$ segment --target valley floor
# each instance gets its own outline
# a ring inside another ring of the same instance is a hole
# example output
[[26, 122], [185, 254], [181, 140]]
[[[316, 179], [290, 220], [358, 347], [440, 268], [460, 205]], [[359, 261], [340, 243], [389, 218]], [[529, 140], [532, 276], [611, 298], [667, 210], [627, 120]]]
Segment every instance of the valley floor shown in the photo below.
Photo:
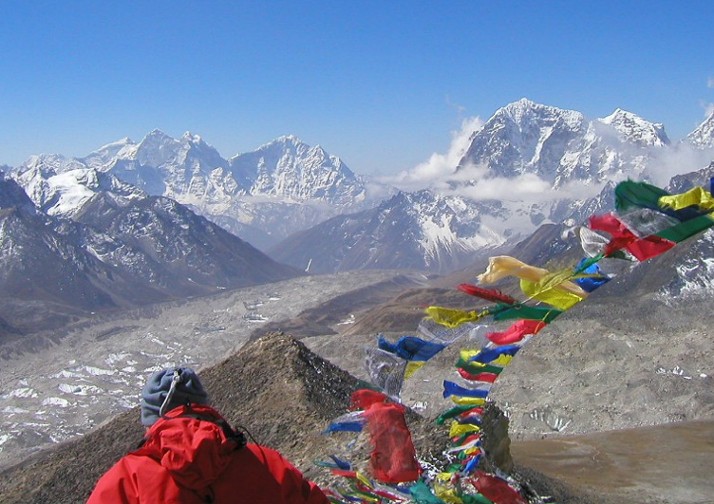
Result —
[[714, 420], [676, 423], [644, 428], [613, 431], [585, 435], [556, 437], [543, 439], [511, 442], [511, 453], [516, 464], [535, 469], [545, 475], [561, 481], [579, 490], [601, 496], [603, 502], [616, 502], [638, 504], [714, 504], [714, 477], [712, 461], [714, 457]]
[[226, 292], [218, 295], [158, 305], [105, 317], [65, 329], [61, 337], [55, 331], [0, 347], [0, 470], [17, 462], [32, 452], [77, 437], [138, 404], [138, 394], [147, 375], [158, 368], [178, 364], [191, 366], [199, 371], [221, 361], [242, 347], [256, 330], [271, 324], [276, 327], [307, 309], [320, 305], [349, 291], [392, 279], [398, 273], [385, 271], [361, 271], [331, 275], [310, 276]]

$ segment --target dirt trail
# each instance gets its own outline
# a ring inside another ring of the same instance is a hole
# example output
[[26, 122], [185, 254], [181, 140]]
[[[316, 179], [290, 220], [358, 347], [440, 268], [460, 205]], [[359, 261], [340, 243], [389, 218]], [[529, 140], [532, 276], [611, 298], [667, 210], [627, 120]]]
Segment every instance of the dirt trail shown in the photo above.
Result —
[[613, 431], [594, 434], [511, 442], [511, 452], [515, 462], [537, 470], [546, 475], [565, 482], [575, 488], [593, 492], [604, 496], [619, 498], [624, 503], [657, 504], [714, 504], [714, 420], [677, 423], [639, 429]]

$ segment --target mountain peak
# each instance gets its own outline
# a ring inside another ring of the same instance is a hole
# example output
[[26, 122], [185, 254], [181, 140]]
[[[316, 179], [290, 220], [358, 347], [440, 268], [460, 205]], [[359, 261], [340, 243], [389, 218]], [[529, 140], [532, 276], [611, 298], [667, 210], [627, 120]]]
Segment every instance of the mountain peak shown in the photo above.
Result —
[[560, 119], [572, 129], [577, 129], [584, 119], [581, 113], [574, 111], [537, 103], [527, 98], [522, 98], [499, 109], [494, 115], [492, 119], [507, 117], [518, 125], [523, 125], [529, 122], [541, 120], [543, 118]]
[[125, 146], [134, 144], [130, 137], [126, 136], [116, 141], [108, 143], [102, 146], [98, 150], [97, 148], [95, 152], [106, 150], [119, 150]]
[[150, 138], [148, 137], [154, 138], [158, 138], [171, 137], [162, 131], [162, 130], [155, 128], [148, 133], [145, 138]]
[[205, 143], [203, 139], [200, 135], [194, 134], [189, 131], [187, 131], [182, 135], [181, 139], [182, 141], [186, 141], [190, 143], [196, 144], [200, 144]]
[[617, 107], [614, 112], [608, 116], [599, 120], [599, 122], [612, 126], [621, 135], [626, 139], [642, 146], [646, 145], [651, 146], [661, 147], [670, 143], [663, 126], [661, 123], [652, 123], [633, 113]]
[[35, 214], [35, 208], [34, 204], [20, 185], [15, 181], [0, 172], [0, 209], [7, 208], [18, 208], [25, 212], [32, 214]]
[[524, 97], [516, 101], [510, 103], [501, 108], [501, 109], [495, 113], [497, 114], [501, 112], [510, 116], [515, 120], [518, 120], [527, 112], [542, 106], [531, 100]]
[[685, 141], [697, 148], [705, 149], [710, 148], [714, 148], [714, 111], [713, 109], [706, 119], [694, 130], [686, 137]]
[[310, 148], [301, 139], [294, 135], [290, 134], [280, 136], [272, 141], [265, 144], [258, 149], [267, 148], [274, 146], [279, 146], [283, 147], [288, 146], [295, 148], [295, 147], [304, 146]]
[[302, 141], [296, 136], [292, 134], [288, 134], [286, 135], [282, 135], [278, 137], [275, 141], [277, 142], [296, 143], [302, 143]]

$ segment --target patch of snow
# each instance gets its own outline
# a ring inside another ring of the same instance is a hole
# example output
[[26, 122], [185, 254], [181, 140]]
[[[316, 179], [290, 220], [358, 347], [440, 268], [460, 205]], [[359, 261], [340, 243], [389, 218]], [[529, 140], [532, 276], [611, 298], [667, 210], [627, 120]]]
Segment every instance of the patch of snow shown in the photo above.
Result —
[[37, 398], [38, 395], [37, 391], [30, 387], [23, 387], [14, 390], [7, 394], [2, 397], [4, 398]]
[[7, 414], [22, 414], [29, 413], [29, 410], [28, 410], [21, 408], [10, 406], [5, 406], [7, 407], [3, 408], [2, 413]]
[[51, 376], [54, 378], [65, 378], [63, 379], [72, 378], [82, 378], [83, 376], [82, 374], [65, 369]]
[[83, 369], [89, 374], [93, 376], [108, 375], [112, 375], [116, 373], [114, 371], [100, 368], [91, 366], [84, 366]]
[[104, 392], [101, 388], [91, 385], [74, 385], [63, 383], [58, 386], [59, 390], [66, 393], [83, 396], [101, 394]]
[[348, 318], [338, 323], [337, 325], [347, 325], [354, 324], [356, 321], [354, 314], [350, 314]]
[[71, 402], [65, 399], [57, 397], [51, 397], [43, 400], [41, 404], [44, 406], [56, 406], [64, 408], [71, 406], [72, 404]]

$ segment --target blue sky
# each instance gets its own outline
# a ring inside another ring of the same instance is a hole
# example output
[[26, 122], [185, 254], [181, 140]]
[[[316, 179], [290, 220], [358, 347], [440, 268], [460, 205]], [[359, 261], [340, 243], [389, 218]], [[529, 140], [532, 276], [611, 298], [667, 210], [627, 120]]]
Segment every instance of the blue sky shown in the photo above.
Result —
[[468, 118], [488, 119], [498, 108], [525, 96], [539, 103], [581, 111], [589, 118], [604, 117], [619, 107], [664, 124], [671, 139], [678, 140], [701, 123], [714, 100], [714, 1], [398, 1], [149, 1], [105, 2], [4, 0], [0, 5], [0, 164], [18, 165], [32, 154], [52, 153], [81, 157], [104, 144], [127, 136], [137, 141], [155, 127], [175, 137], [188, 130], [200, 135], [226, 158], [255, 148], [281, 135], [292, 134], [341, 158], [358, 174], [388, 174], [408, 169], [447, 149], [454, 134]]

